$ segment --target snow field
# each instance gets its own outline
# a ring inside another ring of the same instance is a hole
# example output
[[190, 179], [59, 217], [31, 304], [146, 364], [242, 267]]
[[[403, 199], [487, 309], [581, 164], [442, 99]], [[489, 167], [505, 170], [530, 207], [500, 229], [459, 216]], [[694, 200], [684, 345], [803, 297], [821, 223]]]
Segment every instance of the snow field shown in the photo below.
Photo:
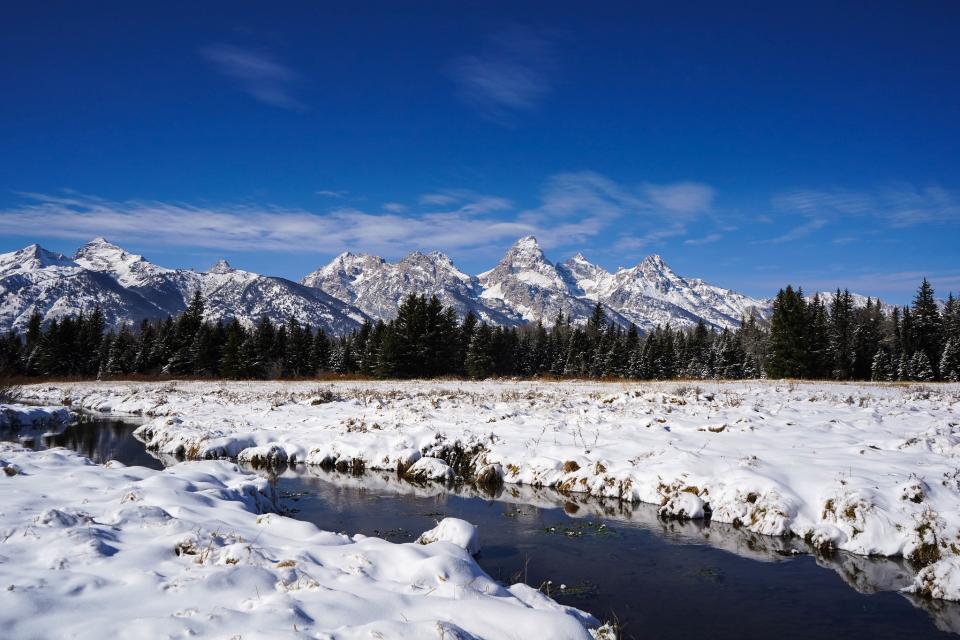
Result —
[[255, 462], [282, 460], [355, 468], [399, 470], [420, 479], [447, 479], [454, 474], [656, 504], [664, 516], [711, 519], [765, 535], [795, 535], [823, 550], [839, 549], [862, 555], [904, 556], [917, 566], [932, 566], [915, 585], [918, 592], [940, 598], [960, 599], [956, 581], [960, 536], [960, 386], [911, 386], [825, 383], [807, 384], [764, 382], [679, 384], [503, 382], [227, 383], [123, 383], [39, 385], [25, 390], [29, 396], [48, 401], [68, 400], [90, 410], [138, 413], [154, 417], [139, 430], [151, 449], [194, 459], [229, 457]]
[[0, 636], [24, 638], [183, 637], [190, 635], [251, 638], [306, 637], [327, 638], [596, 638], [598, 622], [583, 612], [559, 605], [525, 584], [505, 588], [486, 576], [470, 555], [478, 543], [472, 526], [460, 520], [443, 520], [418, 543], [394, 544], [380, 539], [323, 532], [313, 525], [276, 514], [272, 491], [266, 480], [240, 472], [235, 465], [223, 461], [184, 462], [161, 472], [111, 463], [101, 466], [62, 448], [37, 452], [0, 442], [0, 467], [16, 470], [0, 476]]

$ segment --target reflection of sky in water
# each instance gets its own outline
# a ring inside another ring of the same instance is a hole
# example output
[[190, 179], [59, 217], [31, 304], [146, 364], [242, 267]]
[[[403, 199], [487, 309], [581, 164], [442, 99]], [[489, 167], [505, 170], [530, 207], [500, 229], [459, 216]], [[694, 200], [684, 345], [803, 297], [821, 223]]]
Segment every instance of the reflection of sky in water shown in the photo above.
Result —
[[[512, 485], [488, 493], [469, 486], [450, 489], [438, 484], [414, 485], [385, 472], [355, 476], [299, 466], [281, 471], [276, 486], [295, 517], [313, 522], [323, 529], [380, 536], [399, 542], [411, 541], [444, 516], [462, 517], [478, 526], [482, 550], [478, 562], [492, 577], [507, 582], [523, 580], [536, 587], [551, 579], [551, 595], [560, 601], [589, 611], [601, 619], [620, 619], [626, 638], [814, 638], [935, 638], [960, 634], [960, 604], [906, 597], [895, 592], [910, 582], [912, 573], [899, 558], [868, 558], [841, 553], [828, 558], [812, 556], [802, 540], [762, 536], [725, 524], [659, 519], [655, 506], [607, 501]], [[25, 434], [34, 448], [61, 446], [76, 450], [100, 463], [114, 458], [128, 465], [163, 466], [132, 434], [135, 424], [100, 420], [66, 428], [53, 435], [42, 430]], [[17, 441], [18, 435], [6, 432], [0, 439]]]
[[840, 553], [830, 558], [814, 557], [802, 540], [768, 537], [738, 529], [729, 524], [660, 520], [653, 505], [630, 504], [509, 485], [490, 494], [467, 486], [451, 490], [436, 484], [423, 486], [401, 481], [391, 474], [372, 473], [356, 476], [300, 466], [281, 473], [276, 486], [298, 518], [313, 522], [322, 528], [410, 541], [444, 515], [463, 518], [477, 525], [481, 544], [480, 565], [492, 576], [503, 581], [523, 580], [536, 587], [552, 579], [552, 595], [561, 602], [586, 609], [602, 620], [616, 616], [625, 626], [624, 637], [649, 638], [890, 638], [935, 638], [960, 633], [960, 604], [909, 599], [895, 591], [911, 582], [912, 572], [900, 559], [863, 557]]

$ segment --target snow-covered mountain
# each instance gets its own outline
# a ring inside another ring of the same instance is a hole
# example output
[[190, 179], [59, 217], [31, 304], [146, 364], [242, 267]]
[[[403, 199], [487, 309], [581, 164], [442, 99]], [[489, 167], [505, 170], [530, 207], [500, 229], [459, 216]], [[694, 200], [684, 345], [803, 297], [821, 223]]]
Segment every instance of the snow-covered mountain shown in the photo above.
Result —
[[132, 254], [100, 237], [79, 248], [74, 257], [76, 263], [88, 270], [109, 274], [123, 287], [139, 294], [168, 314], [174, 315], [182, 312], [194, 291], [201, 287], [202, 275], [192, 270], [166, 268], [153, 264], [140, 255]]
[[478, 318], [492, 324], [509, 326], [522, 323], [522, 319], [502, 303], [481, 298], [482, 288], [477, 278], [464, 273], [457, 268], [448, 256], [437, 251], [426, 254], [414, 251], [395, 264], [378, 257], [365, 254], [342, 253], [326, 265], [309, 274], [301, 281], [304, 285], [317, 288], [347, 304], [355, 306], [372, 318], [388, 320], [395, 318], [402, 300], [412, 293], [437, 296], [444, 306], [453, 307], [461, 318], [472, 311]]
[[[805, 296], [807, 301], [812, 302], [815, 296], [819, 296], [820, 300], [829, 311], [836, 296], [836, 292], [826, 291], [822, 291], [814, 294]], [[861, 309], [865, 307], [868, 300], [872, 300], [875, 304], [878, 298], [870, 298], [861, 294], [851, 293], [851, 300], [854, 309]], [[895, 305], [886, 304], [881, 302], [881, 308], [884, 313], [891, 313]], [[938, 305], [942, 308], [945, 304], [943, 300], [938, 300]], [[770, 302], [772, 308], [772, 298]]]
[[692, 327], [702, 320], [709, 326], [720, 329], [739, 326], [741, 318], [755, 313], [763, 317], [769, 313], [769, 301], [755, 299], [740, 293], [711, 285], [699, 279], [686, 279], [676, 274], [659, 255], [650, 255], [633, 268], [621, 268], [612, 274], [590, 262], [580, 253], [558, 267], [573, 293], [593, 301], [599, 301], [645, 331], [669, 323], [676, 328]]
[[235, 318], [246, 324], [252, 324], [264, 316], [269, 316], [275, 323], [284, 323], [292, 318], [311, 327], [320, 327], [329, 333], [340, 335], [359, 327], [367, 317], [356, 308], [346, 304], [318, 289], [279, 277], [265, 276], [231, 267], [227, 261], [221, 260], [208, 272], [201, 276], [202, 294], [206, 304], [205, 318], [211, 320], [229, 320]]
[[108, 274], [88, 269], [62, 254], [50, 252], [35, 243], [20, 250], [0, 255], [0, 330], [24, 330], [35, 309], [47, 321], [91, 312], [96, 306], [100, 307], [108, 324], [115, 325], [125, 321], [136, 321], [143, 318], [161, 316], [163, 311], [136, 292], [124, 287]]
[[[100, 305], [110, 326], [180, 313], [196, 290], [204, 296], [207, 320], [238, 320], [250, 326], [266, 315], [279, 324], [291, 318], [335, 334], [347, 333], [369, 319], [393, 319], [402, 300], [411, 294], [437, 295], [445, 306], [452, 306], [461, 317], [471, 312], [492, 325], [515, 326], [540, 321], [549, 327], [560, 312], [577, 324], [587, 322], [597, 301], [603, 305], [610, 320], [627, 327], [631, 322], [644, 332], [667, 323], [676, 328], [692, 327], [701, 320], [713, 328], [737, 327], [743, 316], [769, 317], [773, 303], [677, 274], [658, 255], [651, 255], [633, 267], [609, 272], [578, 254], [562, 263], [550, 262], [533, 236], [519, 239], [493, 268], [476, 276], [462, 272], [443, 252], [412, 253], [395, 263], [364, 253], [343, 253], [297, 282], [236, 269], [223, 260], [207, 272], [162, 267], [99, 237], [80, 248], [72, 259], [34, 245], [0, 256], [0, 330], [23, 329], [35, 308], [47, 320], [87, 312]], [[828, 302], [831, 294], [820, 294]]]
[[285, 322], [291, 318], [335, 334], [341, 334], [357, 328], [367, 318], [362, 312], [316, 289], [282, 278], [233, 269], [223, 260], [207, 273], [158, 266], [98, 237], [80, 248], [73, 260], [35, 245], [0, 256], [0, 330], [23, 329], [35, 309], [46, 321], [90, 311], [99, 305], [109, 326], [180, 313], [198, 288], [206, 303], [205, 318], [212, 321], [236, 319], [250, 326], [266, 315], [276, 322]]
[[[531, 235], [517, 241], [507, 252], [494, 268], [479, 275], [478, 279], [483, 288], [480, 298], [490, 301], [496, 301], [511, 309], [526, 322], [542, 322], [549, 327], [561, 312], [575, 323], [583, 323], [589, 318], [595, 305], [580, 292], [572, 288], [570, 277], [546, 258], [536, 239]], [[616, 310], [610, 308], [615, 320], [623, 322]]]

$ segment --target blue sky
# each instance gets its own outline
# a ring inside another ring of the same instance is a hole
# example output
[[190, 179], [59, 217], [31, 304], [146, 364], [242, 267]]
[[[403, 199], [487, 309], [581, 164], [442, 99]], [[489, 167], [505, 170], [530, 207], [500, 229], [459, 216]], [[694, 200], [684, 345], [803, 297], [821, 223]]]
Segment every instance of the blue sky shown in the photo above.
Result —
[[894, 302], [907, 302], [923, 274], [941, 291], [960, 290], [960, 85], [959, 4], [947, 2], [784, 3], [503, 3], [489, 2], [353, 3], [18, 3], [5, 8], [0, 40], [0, 252], [34, 242], [67, 253], [99, 234], [165, 265], [205, 268], [222, 255], [244, 268], [297, 279], [344, 249], [398, 257], [413, 249], [447, 251], [469, 273], [489, 268], [516, 238], [533, 232], [552, 259], [563, 260], [577, 250], [608, 268], [633, 265], [649, 253], [660, 253], [678, 272], [762, 296], [789, 282], [814, 290], [844, 286]]

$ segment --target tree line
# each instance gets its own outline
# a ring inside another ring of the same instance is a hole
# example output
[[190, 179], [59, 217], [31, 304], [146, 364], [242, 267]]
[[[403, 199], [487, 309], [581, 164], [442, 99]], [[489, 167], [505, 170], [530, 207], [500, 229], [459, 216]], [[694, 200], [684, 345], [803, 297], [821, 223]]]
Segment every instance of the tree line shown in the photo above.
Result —
[[365, 324], [347, 336], [333, 336], [291, 320], [278, 326], [265, 317], [250, 328], [235, 320], [226, 323], [204, 321], [204, 302], [198, 291], [181, 315], [107, 331], [101, 310], [43, 323], [35, 313], [22, 333], [10, 332], [0, 340], [0, 374], [7, 376], [84, 378], [112, 378], [132, 375], [245, 379], [306, 378], [327, 374], [353, 374], [382, 378], [457, 376], [481, 379], [493, 376], [675, 379], [784, 377], [847, 380], [960, 380], [960, 304], [950, 295], [942, 312], [926, 279], [912, 304], [886, 313], [879, 300], [868, 299], [866, 305], [856, 309], [849, 291], [837, 291], [828, 304], [817, 295], [809, 302], [800, 290], [789, 286], [778, 292], [769, 323], [751, 315], [735, 330], [712, 331], [702, 322], [687, 331], [660, 325], [648, 334], [610, 322], [598, 303], [586, 324], [578, 325], [560, 313], [549, 330], [541, 322], [517, 328], [490, 326], [471, 313], [461, 320], [435, 297], [410, 295], [401, 303], [395, 320]]

